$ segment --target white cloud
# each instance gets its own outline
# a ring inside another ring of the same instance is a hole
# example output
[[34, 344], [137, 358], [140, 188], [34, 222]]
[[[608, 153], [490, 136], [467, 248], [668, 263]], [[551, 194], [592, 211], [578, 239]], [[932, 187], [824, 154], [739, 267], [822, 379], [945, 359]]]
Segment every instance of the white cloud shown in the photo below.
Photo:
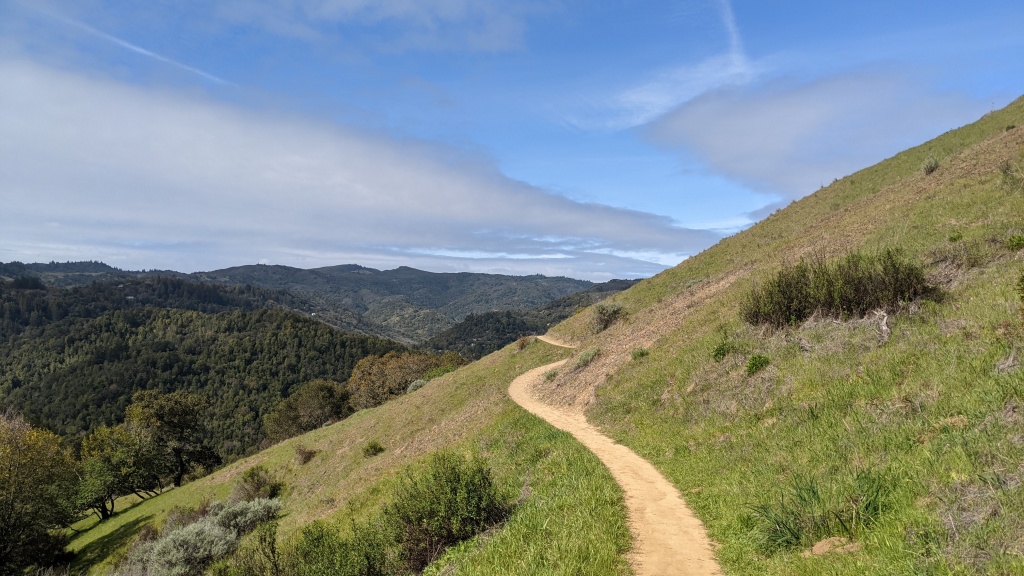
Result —
[[107, 259], [126, 267], [165, 267], [193, 270], [261, 260], [298, 265], [323, 265], [354, 261], [365, 265], [403, 264], [554, 272], [581, 276], [648, 274], [661, 269], [658, 262], [677, 261], [716, 240], [711, 232], [679, 228], [667, 217], [570, 200], [504, 177], [489, 161], [436, 145], [353, 131], [307, 119], [277, 117], [184, 96], [51, 69], [25, 59], [0, 58], [0, 188], [4, 194], [4, 209], [0, 215], [0, 259]]
[[700, 160], [711, 170], [738, 180], [761, 191], [781, 194], [789, 198], [799, 198], [836, 179], [872, 164], [951, 128], [975, 119], [986, 111], [986, 104], [959, 95], [931, 91], [909, 70], [862, 70], [802, 84], [779, 81], [753, 86], [725, 88], [697, 97], [651, 123], [646, 130], [654, 142]]

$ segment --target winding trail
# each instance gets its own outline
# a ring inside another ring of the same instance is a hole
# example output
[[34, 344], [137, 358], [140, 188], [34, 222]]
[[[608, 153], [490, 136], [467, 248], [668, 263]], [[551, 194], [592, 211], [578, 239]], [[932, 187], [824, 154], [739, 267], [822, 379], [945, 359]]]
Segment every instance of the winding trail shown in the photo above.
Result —
[[[721, 574], [703, 525], [688, 508], [676, 488], [652, 465], [625, 446], [616, 443], [588, 423], [583, 413], [564, 407], [548, 405], [535, 398], [532, 390], [545, 373], [564, 364], [566, 359], [530, 370], [515, 379], [509, 387], [509, 396], [520, 406], [558, 428], [570, 433], [596, 455], [609, 470], [624, 492], [630, 527], [634, 540], [634, 547], [630, 555], [630, 563], [636, 576], [716, 576]], [[552, 337], [538, 336], [539, 340], [561, 347], [572, 347]]]

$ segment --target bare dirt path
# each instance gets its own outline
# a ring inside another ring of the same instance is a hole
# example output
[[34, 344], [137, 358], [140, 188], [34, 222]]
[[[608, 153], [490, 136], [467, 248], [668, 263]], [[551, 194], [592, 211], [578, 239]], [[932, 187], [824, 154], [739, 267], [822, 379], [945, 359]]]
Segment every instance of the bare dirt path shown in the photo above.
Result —
[[[583, 413], [566, 407], [545, 404], [534, 396], [533, 389], [546, 373], [564, 364], [564, 360], [533, 369], [516, 378], [509, 387], [509, 395], [519, 405], [558, 428], [568, 432], [598, 456], [624, 491], [631, 532], [634, 538], [634, 548], [630, 555], [630, 563], [637, 576], [708, 576], [721, 574], [703, 525], [691, 512], [674, 486], [652, 465], [624, 446], [614, 442], [588, 423]], [[537, 338], [556, 346], [571, 347], [547, 337]]]

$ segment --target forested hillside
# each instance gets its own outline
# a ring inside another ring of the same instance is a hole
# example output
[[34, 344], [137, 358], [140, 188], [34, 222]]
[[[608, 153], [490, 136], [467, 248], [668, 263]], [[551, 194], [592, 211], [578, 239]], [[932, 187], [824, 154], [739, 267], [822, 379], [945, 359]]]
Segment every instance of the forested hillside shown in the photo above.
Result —
[[462, 321], [430, 339], [423, 345], [434, 350], [454, 350], [467, 358], [478, 359], [499, 349], [523, 336], [542, 334], [551, 327], [584, 308], [611, 296], [636, 284], [637, 280], [614, 280], [595, 285], [590, 289], [561, 298], [534, 309], [493, 311], [469, 315]]
[[0, 402], [24, 414], [32, 423], [75, 439], [101, 424], [118, 423], [133, 394], [142, 390], [193, 391], [208, 399], [208, 440], [224, 457], [251, 452], [263, 439], [262, 417], [294, 387], [312, 379], [346, 380], [357, 362], [365, 356], [405, 349], [402, 345], [389, 340], [342, 332], [308, 317], [277, 307], [273, 302], [287, 294], [244, 286], [228, 287], [190, 283], [175, 279], [157, 278], [121, 283], [103, 283], [68, 289], [15, 288], [8, 282], [0, 293]]

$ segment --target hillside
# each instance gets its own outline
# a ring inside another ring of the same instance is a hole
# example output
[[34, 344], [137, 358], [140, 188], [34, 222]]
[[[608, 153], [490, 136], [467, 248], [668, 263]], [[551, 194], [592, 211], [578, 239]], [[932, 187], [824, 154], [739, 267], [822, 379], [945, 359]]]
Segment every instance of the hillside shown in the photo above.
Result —
[[285, 289], [311, 302], [325, 313], [345, 310], [355, 314], [363, 324], [377, 328], [382, 335], [409, 343], [422, 342], [450, 327], [470, 314], [494, 311], [536, 308], [549, 302], [592, 287], [592, 282], [561, 277], [528, 276], [520, 277], [473, 273], [432, 273], [405, 267], [382, 271], [355, 265], [345, 265], [305, 270], [283, 266], [258, 266], [238, 267], [193, 275], [203, 281], [230, 284], [250, 284], [264, 287]]
[[250, 265], [190, 274], [168, 271], [124, 271], [99, 262], [38, 263], [28, 264], [13, 262], [0, 265], [0, 280], [24, 277], [38, 278], [48, 286], [63, 287], [85, 286], [91, 283], [158, 277], [229, 286], [246, 285], [276, 292], [288, 307], [317, 315], [318, 319], [344, 330], [387, 337], [409, 344], [420, 343], [464, 320], [468, 315], [510, 310], [529, 310], [594, 287], [592, 282], [562, 277], [524, 276], [472, 273], [432, 273], [404, 267], [383, 271], [356, 265], [344, 265], [310, 269], [304, 269], [275, 265]]
[[296, 385], [320, 377], [345, 382], [357, 361], [366, 356], [405, 348], [396, 342], [359, 334], [345, 333], [275, 304], [292, 298], [283, 292], [243, 286], [221, 287], [163, 277], [91, 284], [77, 288], [19, 289], [0, 283], [0, 403], [21, 412], [27, 419], [74, 441], [97, 426], [119, 422], [133, 394], [141, 390], [194, 391], [208, 400], [209, 442], [225, 458], [252, 452], [263, 439], [263, 416]]
[[465, 319], [423, 343], [423, 347], [438, 351], [453, 350], [470, 359], [478, 359], [499, 349], [523, 336], [543, 334], [551, 327], [577, 312], [636, 284], [636, 280], [612, 280], [571, 295], [560, 298], [537, 308], [525, 310], [509, 310], [486, 312], [468, 315]]
[[[1024, 314], [1015, 286], [1024, 273], [1024, 98], [1002, 110], [831, 184], [683, 263], [557, 325], [551, 332], [578, 346], [572, 353], [537, 342], [510, 346], [389, 403], [235, 463], [212, 476], [152, 499], [79, 536], [71, 546], [83, 552], [81, 565], [95, 565], [129, 540], [142, 524], [160, 521], [171, 507], [226, 495], [240, 472], [260, 462], [288, 483], [277, 537], [286, 547], [312, 519], [329, 518], [340, 528], [382, 506], [402, 469], [443, 446], [486, 455], [505, 487], [520, 493], [519, 506], [502, 529], [453, 550], [427, 574], [455, 564], [459, 574], [626, 574], [623, 502], [606, 471], [576, 444], [511, 404], [505, 392], [514, 375], [566, 356], [570, 367], [545, 376], [541, 393], [549, 403], [583, 406], [591, 423], [647, 459], [676, 486], [706, 526], [725, 574], [1024, 574], [1024, 376]], [[815, 317], [780, 328], [746, 324], [739, 307], [755, 285], [763, 286], [779, 269], [806, 257], [832, 261], [856, 250], [873, 254], [892, 248], [923, 268], [935, 294], [862, 317]], [[841, 552], [811, 554], [812, 544], [840, 537]], [[308, 465], [297, 464], [294, 447], [301, 444], [319, 451]], [[376, 438], [386, 447], [380, 457], [364, 458], [360, 449]]]

